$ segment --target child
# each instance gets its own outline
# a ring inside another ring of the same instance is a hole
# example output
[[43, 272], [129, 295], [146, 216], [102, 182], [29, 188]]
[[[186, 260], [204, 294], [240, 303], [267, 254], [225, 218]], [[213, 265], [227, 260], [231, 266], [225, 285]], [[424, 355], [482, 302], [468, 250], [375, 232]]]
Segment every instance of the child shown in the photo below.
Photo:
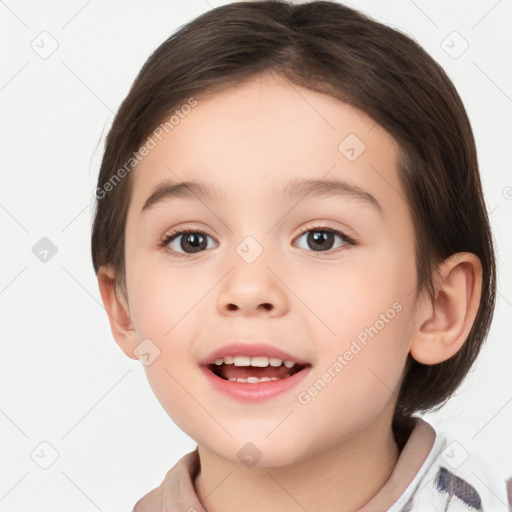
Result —
[[475, 361], [490, 327], [496, 296], [496, 267], [491, 231], [483, 198], [472, 129], [458, 93], [439, 65], [409, 37], [338, 3], [317, 1], [298, 5], [283, 1], [234, 2], [211, 10], [181, 28], [157, 49], [143, 67], [118, 112], [108, 137], [99, 176], [92, 239], [93, 263], [114, 338], [127, 355], [142, 362], [152, 389], [171, 419], [198, 444], [169, 471], [160, 485], [137, 502], [135, 512], [178, 511], [414, 511], [505, 510], [504, 483], [493, 481], [460, 444], [451, 444], [415, 413], [439, 407], [454, 393]]

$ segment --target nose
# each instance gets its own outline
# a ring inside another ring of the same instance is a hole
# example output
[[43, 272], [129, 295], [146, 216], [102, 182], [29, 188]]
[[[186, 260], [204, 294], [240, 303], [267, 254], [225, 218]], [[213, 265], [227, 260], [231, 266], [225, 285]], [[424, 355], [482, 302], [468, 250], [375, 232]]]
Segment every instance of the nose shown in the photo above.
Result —
[[276, 273], [266, 265], [262, 258], [250, 264], [242, 260], [237, 262], [222, 282], [222, 287], [217, 300], [218, 309], [221, 314], [226, 315], [237, 314], [247, 316], [256, 316], [264, 314], [274, 316], [283, 315], [287, 310], [289, 305], [287, 296], [285, 292], [285, 286]]

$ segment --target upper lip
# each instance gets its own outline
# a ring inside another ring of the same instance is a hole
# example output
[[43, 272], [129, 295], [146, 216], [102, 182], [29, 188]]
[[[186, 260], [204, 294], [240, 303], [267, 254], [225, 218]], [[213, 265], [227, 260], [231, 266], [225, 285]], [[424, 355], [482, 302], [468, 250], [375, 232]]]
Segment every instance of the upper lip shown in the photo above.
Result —
[[200, 366], [207, 366], [215, 363], [217, 359], [223, 358], [228, 355], [233, 356], [246, 356], [251, 357], [264, 356], [282, 359], [284, 361], [289, 360], [302, 365], [310, 364], [308, 362], [297, 356], [290, 354], [285, 351], [267, 343], [257, 342], [240, 342], [240, 341], [225, 345], [214, 351], [200, 361]]

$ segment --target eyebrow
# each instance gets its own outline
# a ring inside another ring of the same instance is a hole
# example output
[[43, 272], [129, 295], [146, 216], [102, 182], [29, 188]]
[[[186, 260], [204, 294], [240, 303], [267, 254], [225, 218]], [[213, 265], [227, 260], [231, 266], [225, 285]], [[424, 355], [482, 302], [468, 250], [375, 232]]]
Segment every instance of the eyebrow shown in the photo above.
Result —
[[163, 181], [155, 187], [150, 195], [146, 200], [139, 214], [140, 216], [145, 212], [161, 202], [168, 201], [178, 198], [209, 200], [218, 200], [224, 197], [219, 190], [209, 184], [202, 182], [192, 182], [192, 181], [176, 183], [168, 181]]
[[[381, 217], [385, 216], [383, 208], [377, 199], [371, 194], [358, 186], [345, 181], [335, 180], [295, 178], [289, 181], [276, 197], [277, 202], [287, 199], [295, 199], [299, 201], [307, 197], [317, 198], [342, 197], [357, 199], [373, 207]], [[177, 183], [165, 181], [156, 186], [145, 202], [139, 214], [140, 215], [149, 210], [159, 203], [170, 201], [177, 198], [182, 198], [196, 200], [222, 200], [226, 199], [219, 189], [208, 183], [196, 181], [189, 181]]]
[[383, 207], [373, 195], [356, 185], [340, 180], [310, 179], [297, 178], [289, 181], [276, 199], [281, 200], [288, 198], [300, 200], [306, 197], [320, 198], [337, 197], [345, 197], [359, 200], [371, 206], [378, 212], [381, 217], [385, 216]]

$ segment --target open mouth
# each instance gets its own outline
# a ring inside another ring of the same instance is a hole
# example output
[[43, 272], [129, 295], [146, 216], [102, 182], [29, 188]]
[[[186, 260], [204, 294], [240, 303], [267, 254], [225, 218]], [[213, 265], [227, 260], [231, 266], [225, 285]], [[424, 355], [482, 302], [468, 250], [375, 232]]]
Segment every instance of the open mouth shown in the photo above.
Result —
[[209, 370], [221, 379], [235, 382], [255, 383], [279, 380], [288, 378], [303, 370], [305, 368], [312, 365], [293, 363], [293, 367], [288, 363], [286, 366], [283, 361], [279, 366], [273, 366], [269, 365], [262, 367], [247, 365], [236, 365], [232, 363], [228, 364], [223, 362], [220, 364], [211, 364], [207, 366]]

